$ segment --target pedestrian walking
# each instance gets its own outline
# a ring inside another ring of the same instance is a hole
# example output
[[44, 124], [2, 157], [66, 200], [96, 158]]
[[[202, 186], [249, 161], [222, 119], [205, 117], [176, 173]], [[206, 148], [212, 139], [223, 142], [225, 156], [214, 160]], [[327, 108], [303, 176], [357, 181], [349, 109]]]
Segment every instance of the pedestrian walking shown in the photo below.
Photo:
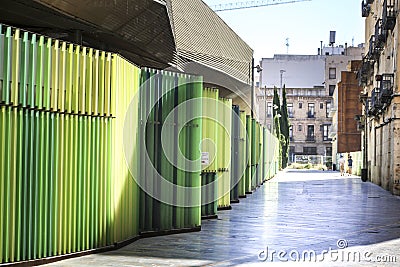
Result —
[[341, 177], [342, 176], [344, 175], [345, 165], [345, 160], [343, 156], [344, 155], [340, 155], [340, 159], [338, 161], [340, 173]]
[[348, 165], [348, 174], [351, 175], [352, 175], [352, 167], [353, 161], [351, 156], [349, 156], [348, 159], [347, 163]]

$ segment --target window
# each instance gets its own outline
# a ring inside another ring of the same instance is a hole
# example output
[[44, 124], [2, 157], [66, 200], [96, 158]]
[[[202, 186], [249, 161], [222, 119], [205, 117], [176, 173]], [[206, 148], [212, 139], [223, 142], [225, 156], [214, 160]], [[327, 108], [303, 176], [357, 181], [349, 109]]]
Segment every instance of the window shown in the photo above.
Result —
[[329, 137], [329, 129], [331, 125], [330, 124], [326, 124], [324, 125], [323, 126], [323, 141], [331, 141], [331, 139]]
[[331, 102], [329, 101], [327, 102], [326, 103], [326, 116], [328, 119], [329, 115], [329, 114], [331, 110]]
[[315, 147], [303, 147], [303, 154], [308, 155], [316, 155], [317, 153], [317, 148]]
[[267, 103], [267, 117], [271, 117], [272, 115], [272, 103], [268, 102], [270, 103]]
[[271, 124], [268, 124], [267, 126], [268, 130], [272, 131], [271, 130]]
[[332, 147], [326, 147], [326, 156], [332, 156]]
[[302, 109], [302, 102], [299, 102], [299, 109]]
[[333, 96], [335, 89], [336, 86], [334, 85], [329, 85], [329, 96]]
[[298, 126], [298, 131], [301, 132], [302, 130], [302, 125], [300, 123]]
[[336, 68], [329, 68], [329, 79], [336, 79]]
[[307, 141], [315, 141], [314, 126], [315, 125], [308, 125], [307, 128]]
[[289, 128], [289, 140], [292, 141], [293, 139], [293, 128], [291, 125]]
[[323, 103], [320, 103], [320, 109], [323, 109], [324, 105]]
[[295, 148], [294, 146], [290, 146], [289, 149], [289, 160], [292, 162], [294, 162]]
[[293, 103], [288, 103], [287, 106], [288, 116], [289, 118], [293, 118]]
[[315, 114], [315, 104], [313, 103], [308, 103], [308, 118], [314, 118]]

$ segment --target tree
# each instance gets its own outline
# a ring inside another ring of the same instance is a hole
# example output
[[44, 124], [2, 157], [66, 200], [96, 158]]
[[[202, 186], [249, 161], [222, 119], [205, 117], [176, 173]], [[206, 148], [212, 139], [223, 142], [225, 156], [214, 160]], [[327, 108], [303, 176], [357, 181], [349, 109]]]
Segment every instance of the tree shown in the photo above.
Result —
[[273, 119], [274, 133], [277, 138], [279, 142], [279, 156], [278, 161], [279, 169], [283, 168], [282, 167], [282, 151], [283, 143], [284, 139], [282, 133], [281, 135], [280, 118], [282, 117], [281, 112], [279, 95], [276, 87], [274, 87], [273, 106], [273, 113], [272, 111]]
[[286, 89], [284, 84], [282, 91], [283, 89], [282, 96], [281, 116], [280, 119], [280, 130], [282, 137], [283, 140], [281, 141], [282, 145], [282, 166], [283, 168], [287, 167], [288, 161], [288, 153], [290, 140], [289, 137], [289, 131], [290, 125], [288, 115], [287, 104], [286, 93]]
[[274, 120], [274, 124], [275, 134], [278, 139], [281, 133], [280, 130], [280, 124], [279, 120], [274, 119], [281, 116], [280, 101], [280, 100], [277, 89], [278, 88], [274, 87], [274, 91], [272, 113]]

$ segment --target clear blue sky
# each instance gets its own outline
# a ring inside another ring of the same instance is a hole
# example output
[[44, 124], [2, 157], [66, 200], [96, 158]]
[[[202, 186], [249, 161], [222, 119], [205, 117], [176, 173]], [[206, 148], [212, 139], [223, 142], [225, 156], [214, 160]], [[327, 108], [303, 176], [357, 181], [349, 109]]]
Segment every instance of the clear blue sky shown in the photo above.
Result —
[[[329, 31], [336, 31], [336, 45], [347, 43], [351, 47], [354, 37], [354, 46], [364, 42], [364, 18], [361, 17], [361, 0], [312, 0], [308, 1], [247, 9], [218, 12], [217, 14], [248, 44], [256, 51], [254, 55], [256, 62], [263, 57], [273, 57], [274, 54], [286, 54], [286, 38], [289, 38], [289, 54], [317, 54], [317, 50], [320, 46], [320, 40], [327, 46], [329, 41]], [[242, 2], [244, 0], [202, 0], [210, 6], [222, 3]]]

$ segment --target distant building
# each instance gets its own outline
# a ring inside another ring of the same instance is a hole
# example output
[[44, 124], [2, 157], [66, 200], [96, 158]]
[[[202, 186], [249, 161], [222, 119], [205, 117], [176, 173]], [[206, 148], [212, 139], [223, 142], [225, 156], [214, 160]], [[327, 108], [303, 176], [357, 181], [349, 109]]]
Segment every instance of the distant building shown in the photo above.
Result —
[[280, 89], [284, 84], [286, 88], [289, 119], [291, 124], [290, 135], [290, 141], [289, 160], [294, 161], [295, 155], [318, 155], [331, 157], [332, 153], [332, 147], [328, 135], [331, 124], [331, 118], [328, 116], [330, 103], [332, 99], [324, 85], [325, 73], [325, 56], [317, 55], [275, 55], [274, 58], [263, 58], [260, 63], [263, 70], [260, 76], [260, 87], [257, 94], [257, 100], [260, 112], [260, 121], [266, 124], [269, 129], [271, 128], [272, 116], [272, 111], [273, 87]]
[[337, 134], [335, 140], [335, 146], [337, 143], [337, 153], [345, 153], [361, 151], [361, 133], [359, 125], [356, 119], [362, 114], [362, 105], [360, 101], [359, 96], [362, 91], [362, 87], [359, 86], [357, 76], [357, 72], [361, 64], [361, 60], [352, 60], [349, 64], [349, 70], [341, 72], [341, 80], [338, 84], [337, 89], [337, 114], [335, 123], [337, 123]]
[[[360, 45], [357, 47], [346, 47], [342, 50], [338, 50], [339, 54], [331, 54], [326, 56], [325, 65], [325, 87], [328, 94], [332, 97], [332, 101], [330, 105], [330, 109], [329, 116], [332, 117], [332, 126], [329, 132], [329, 138], [332, 139], [332, 144], [333, 164], [336, 164], [339, 153], [343, 153], [344, 151], [338, 151], [337, 132], [338, 134], [338, 106], [343, 107], [348, 104], [347, 99], [343, 96], [347, 93], [341, 92], [341, 97], [339, 100], [338, 94], [339, 90], [348, 90], [353, 91], [352, 85], [357, 82], [354, 80], [349, 81], [351, 85], [346, 81], [341, 83], [341, 89], [337, 87], [342, 79], [342, 71], [348, 71], [348, 65], [353, 60], [361, 60], [364, 52], [364, 45]], [[357, 123], [354, 118], [346, 123], [350, 123], [356, 127]], [[353, 148], [351, 150], [347, 150], [346, 152], [354, 151]], [[356, 74], [354, 74], [354, 78], [356, 78]], [[345, 78], [349, 79], [349, 75]], [[329, 46], [327, 49], [329, 52]], [[356, 104], [360, 106], [360, 103]], [[351, 74], [343, 74], [347, 75]]]
[[[271, 125], [273, 88], [277, 87], [279, 92], [282, 85], [286, 86], [289, 117], [291, 125], [289, 159], [294, 160], [294, 155], [320, 155], [325, 157], [329, 162], [332, 155], [335, 164], [338, 151], [337, 146], [338, 119], [337, 114], [338, 103], [346, 103], [347, 98], [343, 98], [346, 94], [342, 94], [339, 100], [337, 86], [341, 79], [341, 71], [347, 71], [347, 66], [352, 60], [361, 59], [364, 51], [364, 46], [350, 47], [340, 45], [324, 47], [318, 52], [322, 55], [276, 55], [272, 58], [263, 58], [260, 63], [263, 70], [260, 74], [260, 86], [257, 92], [257, 101], [261, 122], [266, 124], [269, 129]], [[348, 90], [348, 84], [342, 82], [340, 90]], [[353, 116], [352, 125], [358, 127], [352, 113], [347, 113]], [[353, 73], [352, 84], [357, 76]], [[348, 74], [347, 80], [352, 75]], [[360, 148], [356, 146], [351, 149]]]

